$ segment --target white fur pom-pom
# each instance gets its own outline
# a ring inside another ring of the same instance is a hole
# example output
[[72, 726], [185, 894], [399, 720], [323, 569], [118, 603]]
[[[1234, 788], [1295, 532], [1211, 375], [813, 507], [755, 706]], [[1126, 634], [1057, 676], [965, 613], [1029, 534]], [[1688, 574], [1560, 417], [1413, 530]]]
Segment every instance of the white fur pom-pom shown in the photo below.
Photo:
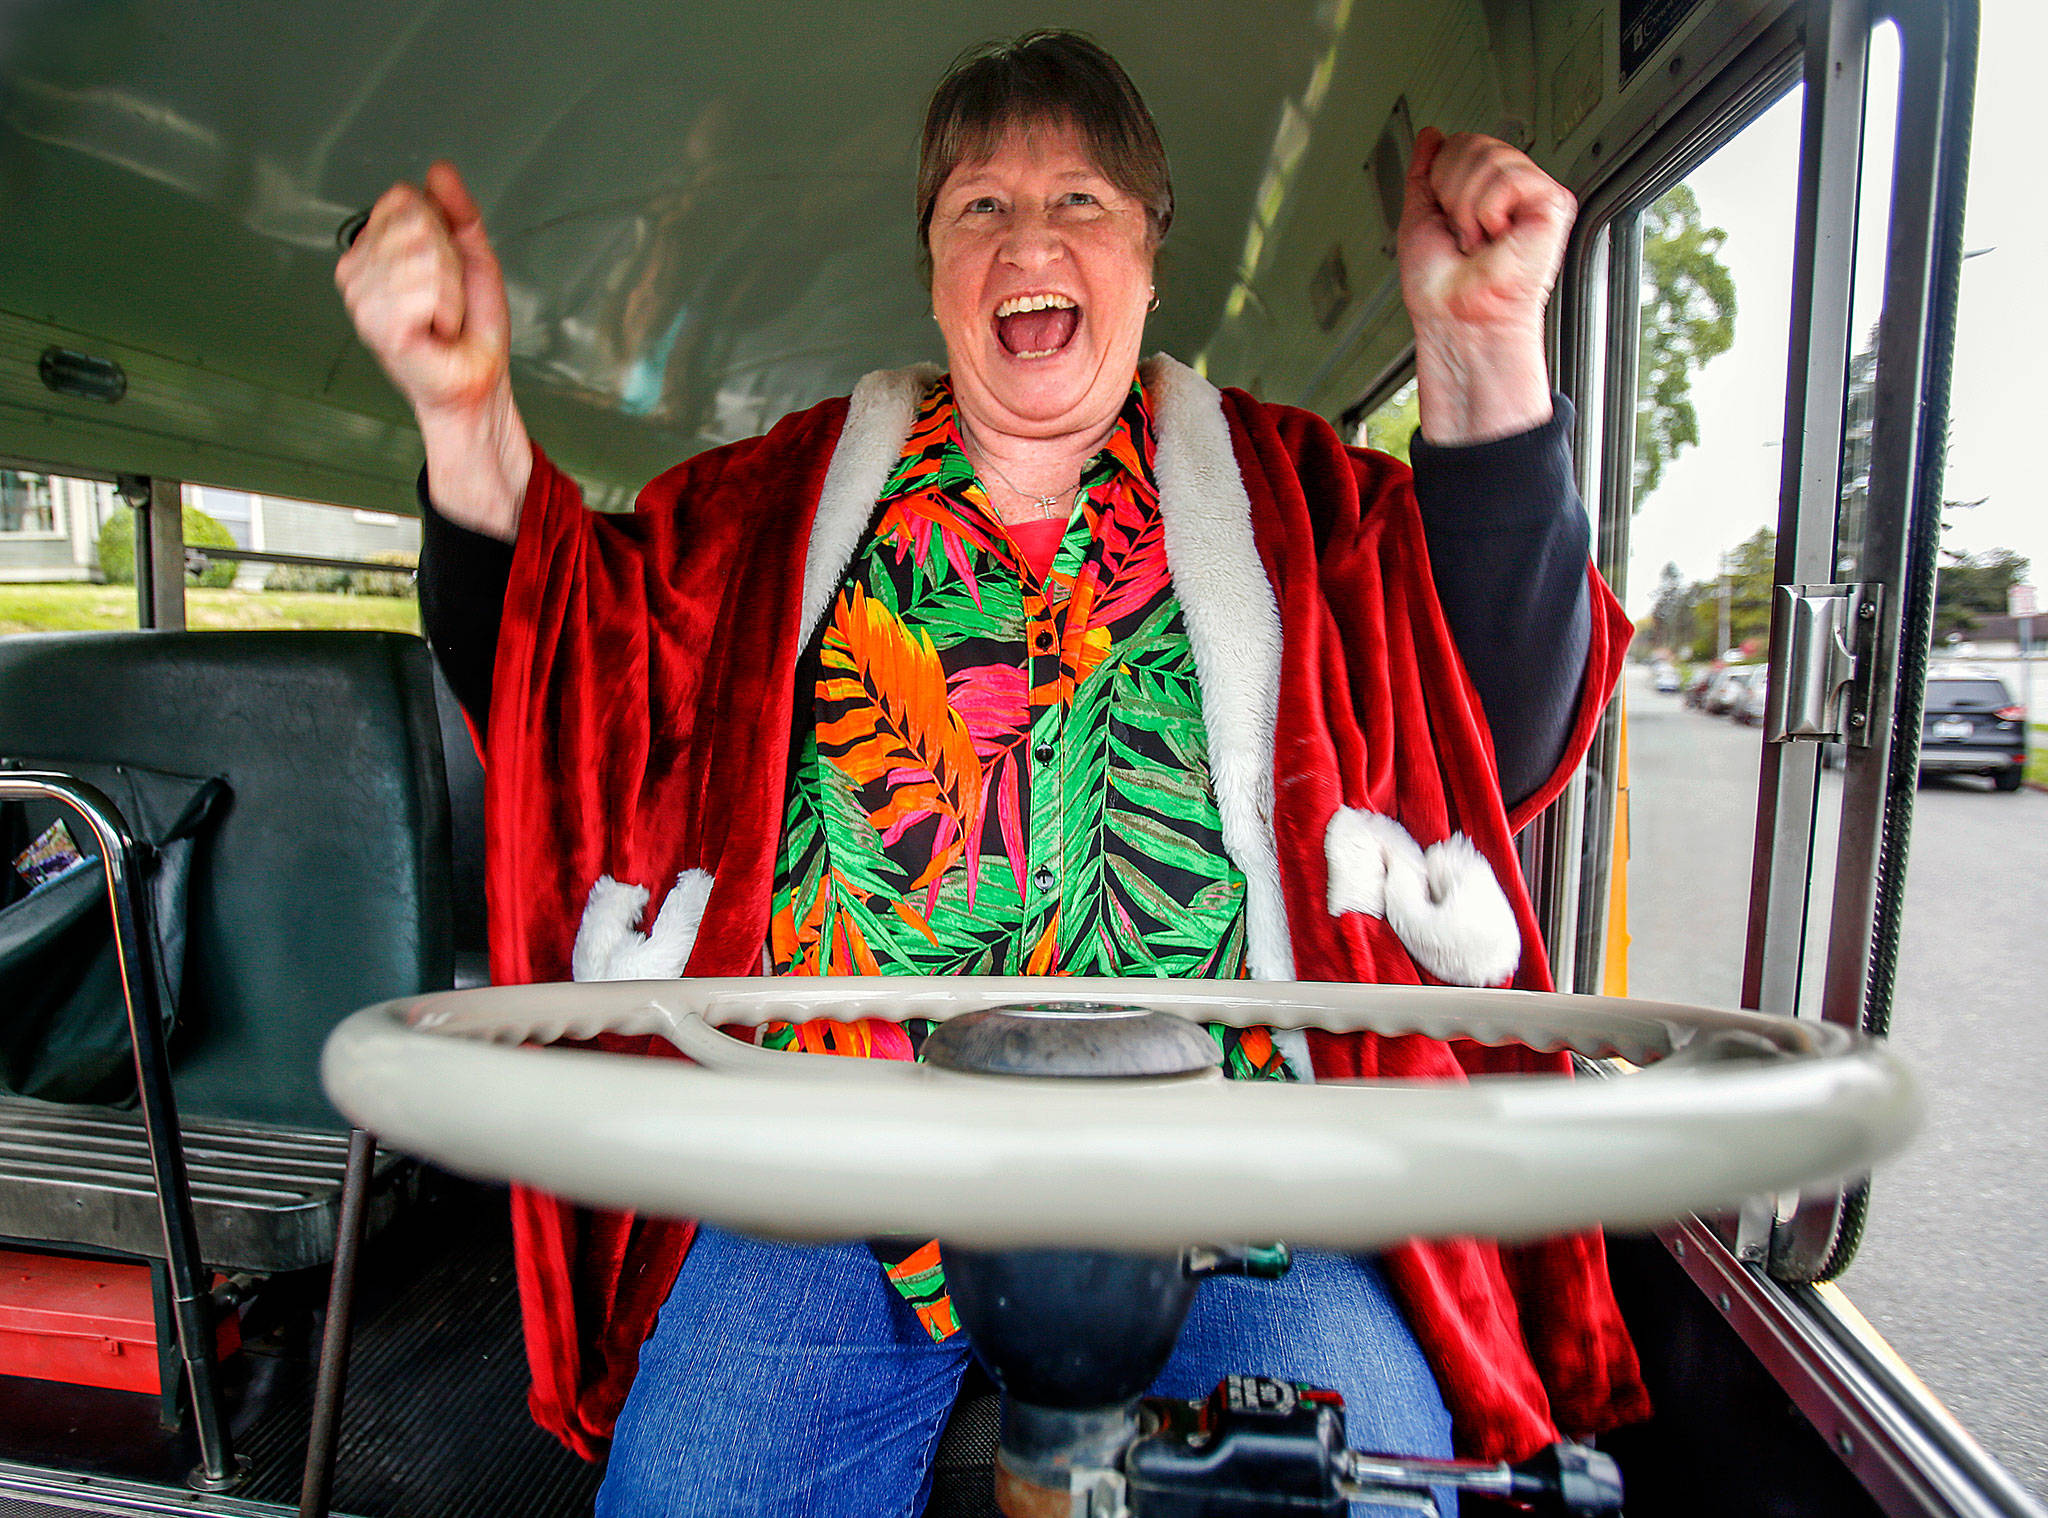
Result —
[[1332, 818], [1325, 836], [1329, 911], [1334, 916], [1350, 910], [1384, 918], [1388, 877], [1393, 871], [1420, 877], [1424, 867], [1423, 852], [1410, 834], [1392, 816], [1341, 806]]
[[1463, 834], [1455, 834], [1423, 851], [1424, 869], [1420, 877], [1410, 873], [1389, 874], [1386, 918], [1418, 963], [1445, 982], [1473, 986], [1492, 986], [1511, 978], [1520, 960], [1521, 935], [1511, 907], [1487, 861]]
[[1329, 909], [1333, 916], [1352, 910], [1383, 918], [1419, 965], [1448, 984], [1494, 986], [1512, 977], [1519, 963], [1522, 938], [1511, 905], [1486, 859], [1463, 834], [1455, 834], [1424, 850], [1394, 818], [1353, 808], [1338, 808], [1326, 833]]
[[712, 886], [712, 876], [699, 868], [682, 872], [666, 896], [649, 930], [644, 934], [637, 929], [649, 897], [647, 890], [602, 876], [593, 884], [572, 950], [572, 977], [577, 981], [679, 979], [693, 948]]

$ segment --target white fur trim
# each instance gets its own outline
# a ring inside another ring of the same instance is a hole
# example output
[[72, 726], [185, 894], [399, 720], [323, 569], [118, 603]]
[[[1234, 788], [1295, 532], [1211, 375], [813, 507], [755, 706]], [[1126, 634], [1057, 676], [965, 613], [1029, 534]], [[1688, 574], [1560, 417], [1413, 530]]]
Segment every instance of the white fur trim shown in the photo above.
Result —
[[1424, 850], [1397, 820], [1384, 815], [1346, 807], [1335, 812], [1325, 835], [1329, 909], [1333, 916], [1352, 910], [1384, 918], [1418, 964], [1448, 984], [1495, 986], [1512, 977], [1519, 963], [1522, 937], [1511, 906], [1487, 860], [1463, 834], [1454, 834]]
[[1312, 1054], [1304, 1028], [1274, 1028], [1268, 1029], [1274, 1045], [1281, 1053], [1290, 1071], [1296, 1080], [1303, 1083], [1315, 1083], [1315, 1077]]
[[600, 876], [591, 889], [572, 950], [572, 977], [576, 982], [681, 978], [695, 942], [712, 887], [712, 876], [699, 868], [680, 873], [646, 933], [637, 930], [650, 893], [642, 887], [623, 884], [606, 875]]
[[1159, 435], [1156, 462], [1165, 550], [1195, 656], [1224, 845], [1247, 881], [1247, 963], [1253, 979], [1292, 980], [1293, 960], [1273, 829], [1274, 749], [1281, 664], [1281, 628], [1278, 608], [1253, 537], [1250, 507], [1216, 386], [1167, 356], [1148, 358], [1142, 371]]
[[868, 374], [855, 386], [843, 428], [828, 467], [813, 520], [805, 567], [800, 643], [807, 646], [843, 580], [852, 557], [874, 517], [876, 504], [914, 423], [920, 400], [942, 371], [928, 364]]
[[603, 980], [614, 953], [627, 934], [634, 932], [649, 894], [644, 888], [621, 884], [608, 875], [601, 875], [591, 887], [572, 950], [572, 978], [579, 982]]

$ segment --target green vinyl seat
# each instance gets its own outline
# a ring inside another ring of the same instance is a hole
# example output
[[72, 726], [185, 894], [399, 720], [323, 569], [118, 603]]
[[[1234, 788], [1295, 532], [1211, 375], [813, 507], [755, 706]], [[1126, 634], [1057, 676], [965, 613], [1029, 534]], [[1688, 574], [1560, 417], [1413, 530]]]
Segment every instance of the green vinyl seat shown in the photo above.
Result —
[[[455, 951], [451, 826], [441, 709], [427, 645], [415, 636], [381, 632], [116, 633], [36, 634], [0, 639], [0, 759], [43, 770], [121, 763], [181, 776], [222, 776], [230, 796], [192, 863], [181, 996], [169, 1050], [203, 1256], [213, 1266], [270, 1272], [321, 1263], [331, 1250], [347, 1125], [320, 1092], [317, 1060], [329, 1029], [367, 1002], [452, 984]], [[0, 1099], [0, 1236], [157, 1255], [161, 1236], [138, 1114], [117, 1108], [66, 1106], [13, 1097]]]

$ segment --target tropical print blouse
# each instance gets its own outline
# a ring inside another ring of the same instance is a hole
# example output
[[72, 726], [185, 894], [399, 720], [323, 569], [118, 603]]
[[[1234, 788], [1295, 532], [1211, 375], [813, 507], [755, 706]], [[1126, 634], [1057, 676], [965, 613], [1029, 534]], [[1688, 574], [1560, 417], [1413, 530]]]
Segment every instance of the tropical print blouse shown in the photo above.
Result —
[[[1223, 847], [1193, 653], [1168, 570], [1153, 462], [1156, 439], [1144, 391], [1136, 383], [1108, 440], [1086, 469], [1049, 573], [1039, 579], [994, 512], [961, 447], [951, 388], [941, 379], [927, 396], [826, 620], [810, 671], [811, 720], [799, 734], [775, 879], [769, 956], [776, 974], [1057, 974], [1239, 977], [1245, 971], [1245, 882]], [[869, 1022], [770, 1025], [760, 1036], [770, 1045], [848, 1054], [914, 1058], [928, 1026]], [[935, 1246], [876, 1250], [934, 1338], [956, 1330]], [[1229, 1075], [1286, 1079], [1292, 1073], [1267, 1033], [1215, 1026]]]

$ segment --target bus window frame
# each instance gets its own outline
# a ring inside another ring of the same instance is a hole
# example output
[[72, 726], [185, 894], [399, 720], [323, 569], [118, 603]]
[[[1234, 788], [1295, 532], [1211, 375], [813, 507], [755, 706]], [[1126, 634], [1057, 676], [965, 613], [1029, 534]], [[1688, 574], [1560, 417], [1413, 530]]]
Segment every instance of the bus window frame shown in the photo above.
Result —
[[[1890, 741], [1895, 722], [1918, 722], [1918, 689], [1900, 693], [1901, 651], [1925, 648], [1932, 601], [1910, 608], [1909, 546], [1928, 554], [1927, 500], [1939, 511], [1939, 460], [1928, 451], [1917, 401], [1938, 355], [1928, 326], [1937, 257], [1961, 252], [1933, 246], [1945, 187], [1936, 148], [1955, 108], [1957, 19], [1975, 0], [1915, 8], [1898, 0], [1810, 0], [1757, 38], [1587, 199], [1562, 278], [1556, 361], [1564, 387], [1585, 399], [1577, 435], [1583, 497], [1595, 512], [1597, 567], [1625, 596], [1632, 484], [1637, 288], [1636, 213], [1706, 159], [1796, 81], [1825, 79], [1833, 89], [1808, 89], [1802, 124], [1798, 233], [1775, 575], [1781, 585], [1832, 580], [1856, 248], [1852, 228], [1861, 178], [1867, 53], [1873, 29], [1887, 20], [1899, 29], [1901, 68], [1887, 238], [1868, 540], [1861, 581], [1882, 598], [1865, 654], [1869, 745], [1850, 747], [1818, 1016], [1867, 1029], [1889, 1006], [1892, 960], [1870, 950], [1885, 911], [1896, 912], [1918, 745]], [[1816, 1015], [1799, 1004], [1819, 799], [1817, 746], [1809, 741], [1762, 745], [1741, 1005], [1788, 1015]], [[1524, 855], [1561, 985], [1596, 992], [1603, 964], [1620, 710], [1609, 709], [1589, 753], [1586, 773], [1604, 782], [1577, 809], [1555, 809], [1525, 835]], [[1736, 1248], [1791, 1283], [1823, 1279], [1845, 1265], [1845, 1193], [1805, 1198], [1790, 1219], [1747, 1218]], [[1773, 620], [1770, 666], [1782, 676], [1784, 629]]]

